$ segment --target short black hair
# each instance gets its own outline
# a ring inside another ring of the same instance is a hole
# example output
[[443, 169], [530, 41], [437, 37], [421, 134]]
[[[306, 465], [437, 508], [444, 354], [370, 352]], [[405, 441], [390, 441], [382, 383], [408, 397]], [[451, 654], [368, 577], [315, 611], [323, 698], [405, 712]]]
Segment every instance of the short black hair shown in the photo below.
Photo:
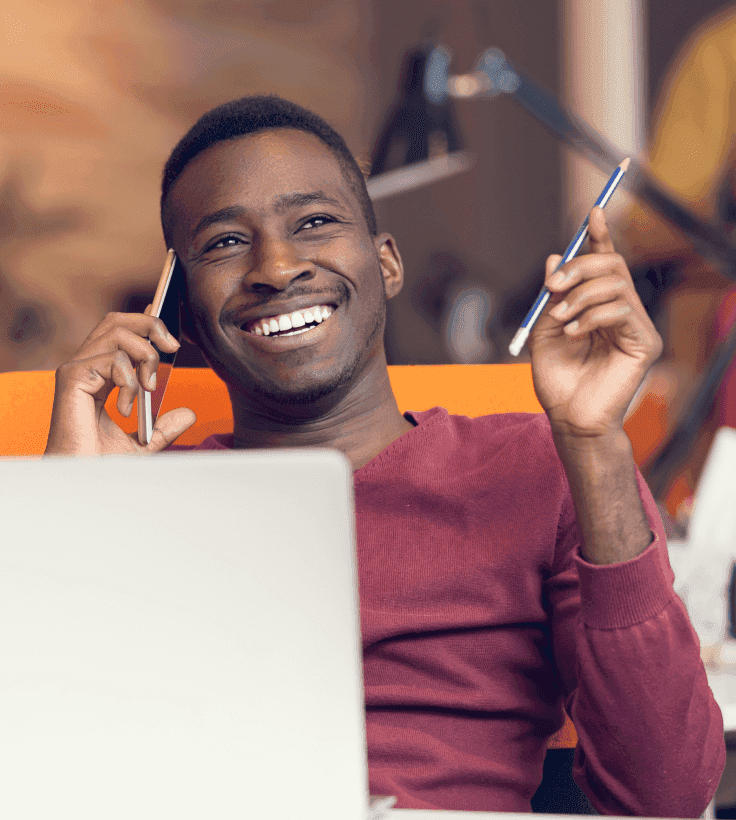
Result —
[[313, 134], [326, 144], [336, 159], [346, 180], [358, 199], [371, 236], [377, 235], [377, 223], [372, 203], [366, 187], [364, 175], [342, 137], [321, 117], [296, 104], [274, 95], [257, 95], [244, 97], [221, 105], [204, 114], [178, 143], [167, 160], [163, 173], [161, 200], [161, 218], [164, 234], [168, 242], [170, 238], [170, 229], [165, 216], [166, 201], [171, 187], [192, 159], [214, 144], [268, 129], [289, 128]]

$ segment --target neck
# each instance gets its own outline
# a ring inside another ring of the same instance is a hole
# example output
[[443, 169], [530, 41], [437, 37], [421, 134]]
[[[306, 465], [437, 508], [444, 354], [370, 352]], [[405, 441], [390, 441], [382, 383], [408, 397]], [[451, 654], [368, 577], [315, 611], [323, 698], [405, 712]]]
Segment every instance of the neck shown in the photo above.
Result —
[[338, 449], [346, 456], [355, 470], [365, 465], [397, 438], [414, 426], [401, 415], [392, 391], [384, 360], [383, 366], [368, 374], [358, 383], [346, 389], [344, 393], [314, 407], [302, 407], [298, 418], [279, 412], [278, 406], [254, 401], [252, 396], [245, 396], [230, 389], [234, 420], [234, 448], [313, 447]]

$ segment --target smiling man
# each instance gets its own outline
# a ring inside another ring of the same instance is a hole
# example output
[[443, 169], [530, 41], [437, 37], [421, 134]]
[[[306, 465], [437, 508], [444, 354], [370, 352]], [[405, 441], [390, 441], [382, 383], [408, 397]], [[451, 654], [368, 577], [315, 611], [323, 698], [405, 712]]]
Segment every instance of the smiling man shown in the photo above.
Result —
[[[383, 344], [385, 302], [402, 287], [402, 263], [392, 236], [378, 233], [362, 174], [341, 138], [317, 116], [275, 97], [254, 97], [230, 103], [205, 115], [175, 148], [163, 174], [162, 217], [167, 244], [176, 250], [186, 271], [182, 327], [229, 389], [235, 433], [207, 438], [197, 449], [324, 446], [340, 449], [353, 464], [370, 785], [372, 794], [396, 795], [399, 807], [526, 811], [540, 781], [547, 739], [563, 722], [563, 703], [578, 729], [575, 776], [597, 810], [608, 814], [698, 817], [715, 793], [725, 762], [722, 718], [707, 683], [695, 634], [672, 586], [666, 543], [653, 499], [636, 469], [622, 423], [627, 408], [662, 344], [637, 297], [626, 263], [614, 250], [601, 209], [590, 214], [591, 251], [552, 275], [559, 257], [548, 258], [547, 283], [554, 296], [529, 339], [535, 388], [546, 415], [507, 414], [467, 420], [440, 409], [401, 415], [390, 388]], [[158, 358], [149, 338], [167, 352], [178, 347], [160, 321], [144, 315], [109, 314], [70, 361], [59, 368], [47, 454], [158, 453], [196, 421], [184, 407], [160, 417], [150, 445], [142, 447], [110, 420], [103, 403], [117, 385], [119, 409], [129, 415], [139, 385], [153, 390]]]
[[[228, 386], [235, 416], [235, 446], [337, 444], [358, 468], [412, 425], [399, 412], [389, 387], [383, 343], [386, 298], [397, 294], [402, 284], [402, 265], [392, 237], [376, 235], [370, 202], [362, 203], [354, 191], [363, 180], [349, 177], [329, 146], [314, 134], [292, 129], [262, 130], [240, 139], [218, 142], [189, 161], [176, 177], [188, 150], [175, 151], [166, 169], [162, 210], [168, 244], [178, 249], [186, 270], [190, 314], [184, 330], [196, 340], [208, 362]], [[247, 294], [243, 288], [244, 273], [248, 280]]]

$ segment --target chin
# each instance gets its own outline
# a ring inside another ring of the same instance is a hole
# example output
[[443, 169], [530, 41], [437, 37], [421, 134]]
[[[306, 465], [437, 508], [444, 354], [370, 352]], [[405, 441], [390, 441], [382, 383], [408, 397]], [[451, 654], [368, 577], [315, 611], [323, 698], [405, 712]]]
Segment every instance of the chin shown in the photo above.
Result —
[[242, 363], [217, 361], [205, 355], [205, 359], [211, 368], [228, 386], [231, 391], [250, 398], [249, 404], [255, 399], [266, 406], [292, 408], [294, 412], [286, 414], [307, 417], [321, 414], [340, 401], [349, 390], [359, 367], [359, 356], [338, 371], [311, 374], [309, 378], [303, 373], [301, 379], [290, 381], [283, 379], [276, 380], [254, 378], [253, 373], [244, 369]]
[[271, 382], [264, 382], [253, 383], [252, 390], [256, 394], [271, 402], [293, 407], [305, 407], [314, 406], [339, 400], [352, 381], [356, 367], [349, 367], [339, 373], [326, 376], [320, 379], [315, 379], [301, 384], [295, 383], [278, 384]]

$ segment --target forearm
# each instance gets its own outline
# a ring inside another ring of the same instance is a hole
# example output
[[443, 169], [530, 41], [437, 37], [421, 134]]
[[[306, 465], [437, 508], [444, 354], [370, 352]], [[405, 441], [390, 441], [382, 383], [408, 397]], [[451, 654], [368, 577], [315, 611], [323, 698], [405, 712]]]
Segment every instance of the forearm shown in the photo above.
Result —
[[589, 562], [595, 564], [611, 564], [630, 560], [643, 552], [652, 543], [653, 537], [638, 490], [631, 443], [623, 430], [607, 436], [575, 437], [553, 429], [554, 442], [568, 479], [580, 529], [582, 555]]

